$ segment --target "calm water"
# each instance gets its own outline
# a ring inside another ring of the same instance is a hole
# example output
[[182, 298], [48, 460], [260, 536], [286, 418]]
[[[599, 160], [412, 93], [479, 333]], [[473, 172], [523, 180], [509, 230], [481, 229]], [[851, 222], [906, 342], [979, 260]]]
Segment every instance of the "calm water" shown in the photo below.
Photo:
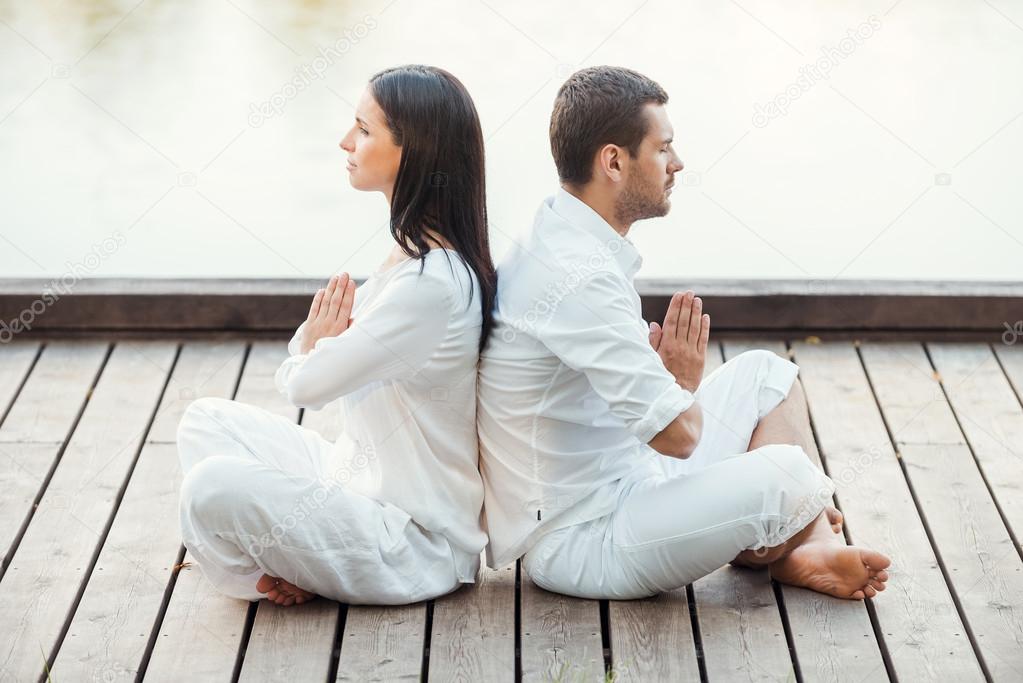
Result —
[[0, 276], [57, 276], [73, 270], [97, 276], [324, 276], [339, 269], [367, 275], [390, 249], [384, 201], [349, 188], [338, 144], [367, 77], [385, 66], [418, 61], [444, 66], [463, 80], [476, 100], [486, 132], [493, 239], [498, 257], [530, 223], [537, 204], [556, 187], [545, 130], [558, 84], [576, 67], [604, 63], [631, 66], [659, 80], [668, 91], [678, 150], [686, 164], [669, 217], [639, 224], [630, 233], [646, 257], [641, 277], [1021, 279], [1023, 256], [1023, 3], [891, 1], [823, 8], [814, 2], [699, 3], [670, 0], [595, 2], [292, 2], [131, 0], [127, 2], [1, 2], [0, 16]]

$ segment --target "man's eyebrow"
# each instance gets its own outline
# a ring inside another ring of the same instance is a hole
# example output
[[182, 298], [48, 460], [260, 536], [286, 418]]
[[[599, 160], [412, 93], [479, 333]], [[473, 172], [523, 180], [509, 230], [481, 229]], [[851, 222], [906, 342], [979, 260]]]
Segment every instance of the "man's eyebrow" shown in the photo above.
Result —
[[673, 141], [673, 136], [669, 136], [669, 137], [663, 140], [662, 144], [671, 144]]

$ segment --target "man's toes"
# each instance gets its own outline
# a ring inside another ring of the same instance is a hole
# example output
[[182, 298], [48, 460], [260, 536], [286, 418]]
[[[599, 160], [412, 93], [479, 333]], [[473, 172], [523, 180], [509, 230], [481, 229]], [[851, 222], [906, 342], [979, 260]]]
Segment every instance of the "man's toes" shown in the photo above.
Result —
[[851, 596], [853, 599], [863, 599], [864, 597], [864, 591], [860, 590], [856, 590]]
[[869, 585], [877, 591], [879, 592], [885, 590], [885, 586], [884, 582], [879, 581], [872, 579], [869, 581]]
[[889, 575], [887, 571], [882, 570], [877, 572], [874, 576], [878, 581], [884, 582], [889, 579]]
[[877, 573], [877, 570], [883, 570], [890, 566], [891, 560], [885, 554], [871, 550], [861, 550], [861, 558], [865, 565], [875, 571], [871, 573]]
[[875, 596], [877, 592], [872, 586], [868, 585], [864, 587], [863, 592], [866, 597], [871, 598]]

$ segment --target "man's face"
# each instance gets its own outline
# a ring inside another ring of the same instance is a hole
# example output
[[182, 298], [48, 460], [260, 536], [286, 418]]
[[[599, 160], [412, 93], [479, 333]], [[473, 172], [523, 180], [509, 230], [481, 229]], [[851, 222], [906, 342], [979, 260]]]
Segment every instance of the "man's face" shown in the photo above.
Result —
[[624, 187], [616, 203], [616, 217], [623, 222], [630, 223], [642, 219], [667, 215], [670, 208], [670, 199], [675, 173], [685, 168], [672, 146], [673, 130], [663, 105], [651, 103], [644, 107], [643, 114], [647, 120], [647, 133], [640, 145], [637, 156], [628, 160], [628, 169]]

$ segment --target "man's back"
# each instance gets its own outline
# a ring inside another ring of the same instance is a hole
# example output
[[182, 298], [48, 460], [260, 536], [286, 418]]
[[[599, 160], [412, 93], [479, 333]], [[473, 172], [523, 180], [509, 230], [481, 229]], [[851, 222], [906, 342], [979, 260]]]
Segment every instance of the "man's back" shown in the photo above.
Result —
[[498, 567], [517, 558], [543, 533], [604, 514], [613, 508], [616, 489], [631, 477], [644, 477], [659, 472], [658, 455], [645, 444], [692, 401], [676, 384], [650, 345], [632, 279], [641, 262], [638, 252], [591, 209], [563, 189], [540, 206], [532, 232], [499, 266], [498, 300], [493, 336], [480, 359], [478, 421], [481, 451], [480, 466], [485, 486], [485, 510], [490, 539], [487, 564]]

